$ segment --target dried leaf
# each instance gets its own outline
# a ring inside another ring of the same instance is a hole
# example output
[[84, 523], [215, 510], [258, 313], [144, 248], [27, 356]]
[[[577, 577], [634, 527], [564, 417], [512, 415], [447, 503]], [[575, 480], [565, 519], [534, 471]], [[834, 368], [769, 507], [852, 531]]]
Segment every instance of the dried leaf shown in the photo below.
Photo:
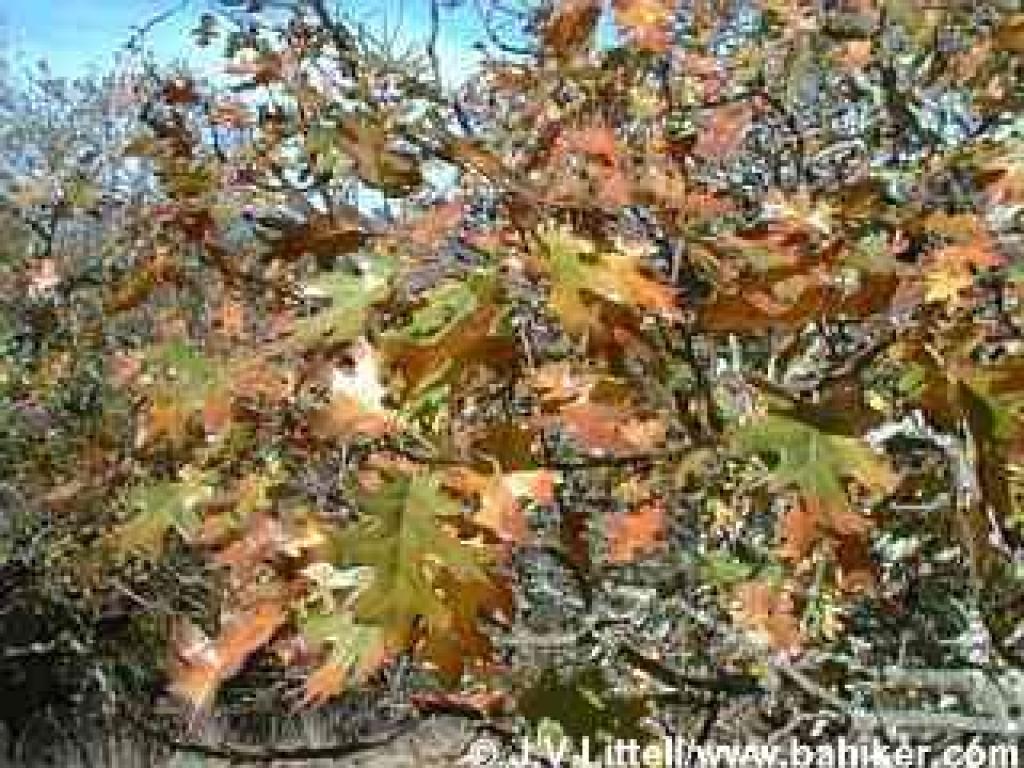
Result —
[[754, 580], [739, 584], [734, 590], [734, 614], [737, 620], [760, 637], [773, 649], [779, 651], [798, 651], [803, 643], [799, 620], [793, 600], [786, 591], [768, 582]]
[[693, 148], [693, 152], [696, 156], [706, 159], [727, 160], [741, 147], [754, 115], [749, 103], [739, 102], [711, 110], [701, 126], [697, 141]]
[[239, 671], [247, 658], [255, 651], [267, 644], [287, 620], [287, 614], [281, 605], [274, 601], [264, 601], [242, 613], [229, 617], [216, 641], [209, 642], [200, 631], [191, 626], [179, 632], [170, 671], [171, 679], [170, 691], [197, 709], [209, 709], [219, 685]]
[[600, 13], [600, 0], [559, 0], [553, 14], [544, 25], [542, 32], [542, 38], [546, 47], [558, 54], [564, 56], [577, 52], [592, 41]]
[[671, 42], [671, 25], [680, 0], [613, 0], [616, 22], [627, 34], [632, 44], [642, 50], [661, 52], [666, 51]]
[[609, 561], [613, 563], [620, 564], [632, 562], [641, 554], [647, 554], [663, 545], [662, 537], [665, 529], [665, 510], [663, 502], [659, 500], [653, 500], [641, 504], [624, 514], [615, 516], [608, 524]]
[[394, 432], [398, 425], [397, 414], [384, 406], [387, 389], [383, 386], [380, 376], [380, 363], [376, 350], [362, 337], [353, 346], [352, 356], [354, 364], [352, 372], [335, 369], [331, 386], [332, 396], [329, 406], [316, 414], [312, 422], [313, 431], [323, 436], [348, 440], [357, 436], [380, 437]]

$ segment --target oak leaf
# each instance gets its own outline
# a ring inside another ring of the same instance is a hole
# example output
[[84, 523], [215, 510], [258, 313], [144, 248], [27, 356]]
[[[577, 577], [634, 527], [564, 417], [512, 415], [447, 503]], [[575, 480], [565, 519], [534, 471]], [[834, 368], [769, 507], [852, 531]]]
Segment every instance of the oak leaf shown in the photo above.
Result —
[[355, 622], [379, 629], [374, 657], [417, 648], [422, 659], [451, 672], [490, 653], [490, 641], [476, 622], [484, 615], [508, 608], [507, 591], [495, 581], [491, 556], [483, 549], [460, 538], [457, 534], [461, 513], [459, 505], [441, 489], [441, 479], [435, 475], [394, 476], [360, 501], [362, 515], [359, 521], [337, 535], [333, 547], [338, 565], [370, 567], [374, 575], [367, 586], [359, 591], [352, 604]]
[[365, 338], [360, 338], [353, 346], [352, 356], [354, 363], [352, 372], [336, 369], [333, 373], [331, 388], [331, 401], [325, 409], [318, 411], [312, 423], [314, 431], [324, 436], [347, 439], [358, 436], [379, 437], [392, 433], [398, 427], [397, 414], [384, 406], [387, 390], [381, 380], [379, 359], [376, 351]]
[[671, 26], [680, 0], [614, 0], [613, 5], [616, 23], [625, 31], [633, 45], [640, 49], [655, 52], [664, 52], [671, 43]]
[[473, 520], [506, 542], [520, 544], [526, 540], [528, 533], [527, 518], [520, 500], [531, 500], [540, 504], [550, 504], [554, 497], [554, 488], [559, 476], [548, 470], [538, 470], [503, 473], [497, 465], [494, 472], [490, 475], [463, 468], [454, 469], [447, 473], [445, 479], [447, 485], [457, 491], [478, 497], [479, 507]]
[[590, 43], [595, 31], [601, 8], [600, 0], [559, 0], [552, 14], [545, 23], [541, 35], [545, 45], [559, 55], [571, 55]]
[[199, 530], [201, 522], [199, 512], [202, 505], [212, 498], [214, 490], [211, 474], [192, 471], [184, 471], [180, 480], [138, 486], [129, 491], [126, 501], [129, 508], [134, 514], [129, 520], [118, 527], [111, 537], [111, 543], [119, 552], [132, 553], [155, 558], [162, 552], [167, 534], [173, 530], [186, 541], [191, 540]]
[[391, 196], [405, 195], [421, 185], [423, 179], [419, 160], [410, 152], [393, 148], [387, 127], [364, 119], [350, 117], [343, 120], [338, 127], [338, 146], [352, 158], [356, 174], [368, 184]]
[[378, 626], [358, 622], [347, 609], [328, 613], [314, 613], [306, 617], [300, 627], [303, 636], [312, 647], [327, 649], [326, 659], [305, 681], [302, 703], [306, 706], [314, 706], [322, 704], [341, 693], [351, 685], [363, 682], [388, 662], [392, 654], [383, 637], [384, 630]]
[[198, 629], [188, 624], [179, 629], [173, 648], [175, 653], [170, 668], [170, 691], [199, 710], [208, 708], [221, 684], [239, 671], [247, 658], [255, 651], [267, 644], [287, 620], [287, 613], [279, 602], [267, 600], [253, 606], [241, 613], [228, 617], [219, 636], [212, 642]]
[[823, 432], [810, 425], [780, 413], [766, 413], [734, 431], [731, 438], [733, 446], [740, 451], [774, 455], [776, 461], [767, 471], [768, 486], [772, 491], [798, 490], [803, 504], [783, 517], [783, 555], [804, 555], [818, 534], [863, 534], [871, 525], [871, 520], [852, 508], [846, 488], [846, 479], [856, 480], [867, 491], [878, 493], [890, 491], [895, 487], [897, 477], [886, 459], [858, 439]]
[[645, 275], [642, 268], [642, 257], [647, 249], [644, 245], [624, 244], [616, 250], [599, 250], [595, 244], [564, 227], [553, 226], [541, 230], [539, 238], [541, 246], [534, 254], [534, 263], [543, 272], [549, 275], [552, 283], [549, 298], [552, 309], [569, 333], [583, 333], [600, 325], [598, 308], [593, 305], [592, 296], [634, 310], [650, 312], [674, 319], [679, 313], [675, 293], [671, 287]]
[[608, 526], [608, 557], [611, 563], [622, 564], [634, 561], [638, 555], [649, 553], [663, 544], [662, 539], [665, 528], [665, 512], [664, 503], [659, 500], [651, 500], [638, 505], [630, 511], [612, 518]]
[[325, 274], [306, 284], [304, 291], [308, 296], [329, 300], [330, 305], [310, 317], [300, 319], [294, 325], [294, 333], [297, 340], [305, 344], [323, 344], [332, 345], [352, 341], [363, 333], [368, 313], [373, 305], [385, 299], [390, 294], [390, 281], [394, 271], [393, 263], [384, 259], [364, 259], [359, 263], [357, 272], [339, 270]]
[[773, 649], [779, 651], [792, 651], [799, 650], [804, 641], [794, 602], [788, 592], [782, 588], [765, 581], [750, 580], [736, 586], [733, 593], [734, 605], [733, 614], [740, 623], [761, 638]]

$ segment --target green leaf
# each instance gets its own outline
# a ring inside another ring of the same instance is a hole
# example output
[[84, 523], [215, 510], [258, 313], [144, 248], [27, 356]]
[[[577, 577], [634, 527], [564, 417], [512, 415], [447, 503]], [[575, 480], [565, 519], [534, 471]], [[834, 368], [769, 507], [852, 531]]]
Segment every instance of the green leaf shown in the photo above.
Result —
[[385, 299], [389, 295], [395, 266], [391, 259], [364, 260], [359, 271], [337, 270], [318, 277], [305, 285], [305, 293], [311, 296], [329, 299], [330, 306], [297, 323], [295, 332], [298, 339], [307, 344], [337, 344], [351, 341], [363, 333], [369, 310], [373, 305]]
[[713, 584], [720, 587], [730, 586], [745, 581], [751, 577], [754, 570], [751, 565], [735, 558], [727, 553], [715, 551], [707, 554], [701, 566], [702, 577]]
[[201, 404], [209, 393], [224, 384], [224, 375], [218, 364], [205, 356], [195, 347], [183, 341], [174, 341], [152, 348], [146, 356], [151, 367], [157, 368], [160, 374], [168, 377], [171, 381], [167, 386], [161, 385], [162, 389], [173, 391], [179, 400], [189, 404]]
[[797, 488], [805, 496], [818, 499], [831, 509], [844, 510], [849, 509], [844, 480], [851, 477], [872, 491], [888, 490], [894, 486], [896, 479], [886, 459], [872, 450], [870, 446], [858, 439], [823, 432], [809, 425], [772, 411], [734, 430], [731, 436], [732, 448], [742, 453], [753, 453], [775, 456], [776, 462], [769, 472], [771, 489]]
[[344, 677], [351, 675], [370, 659], [376, 657], [376, 649], [380, 646], [382, 638], [380, 628], [372, 625], [357, 623], [349, 612], [314, 613], [304, 618], [299, 625], [303, 637], [314, 647], [326, 647], [330, 649], [329, 663], [340, 666]]
[[460, 321], [470, 315], [478, 307], [478, 300], [472, 275], [470, 280], [444, 283], [429, 293], [425, 305], [413, 312], [410, 322], [402, 331], [409, 339], [432, 339], [444, 333]]
[[185, 540], [190, 540], [198, 530], [201, 523], [197, 510], [213, 496], [212, 476], [208, 473], [187, 473], [179, 482], [166, 482], [136, 487], [128, 493], [127, 504], [136, 514], [116, 530], [113, 543], [117, 550], [124, 553], [134, 553], [153, 558], [161, 554], [167, 533], [173, 530]]
[[461, 540], [454, 531], [461, 518], [461, 506], [441, 490], [439, 477], [429, 474], [392, 478], [360, 504], [362, 518], [336, 537], [335, 545], [336, 560], [342, 566], [372, 566], [373, 578], [359, 593], [354, 604], [354, 620], [378, 627], [388, 648], [398, 651], [408, 648], [418, 626], [427, 637], [420, 651], [444, 671], [459, 673], [466, 658], [487, 653], [491, 646], [476, 624], [480, 615], [502, 606], [502, 591], [492, 581], [490, 556], [485, 549]]
[[551, 277], [549, 301], [552, 309], [570, 333], [582, 333], [599, 324], [598, 312], [591, 299], [596, 297], [610, 303], [637, 310], [674, 316], [677, 311], [675, 295], [671, 288], [645, 275], [640, 255], [642, 248], [611, 250], [598, 248], [596, 244], [565, 227], [551, 226], [539, 232], [538, 266]]
[[520, 695], [517, 709], [530, 723], [539, 728], [552, 721], [559, 724], [558, 730], [571, 739], [596, 738], [600, 743], [617, 739], [651, 737], [644, 723], [649, 713], [647, 704], [643, 697], [631, 697], [617, 691], [602, 668], [597, 666], [587, 666], [569, 675], [553, 667], [545, 668], [533, 685]]

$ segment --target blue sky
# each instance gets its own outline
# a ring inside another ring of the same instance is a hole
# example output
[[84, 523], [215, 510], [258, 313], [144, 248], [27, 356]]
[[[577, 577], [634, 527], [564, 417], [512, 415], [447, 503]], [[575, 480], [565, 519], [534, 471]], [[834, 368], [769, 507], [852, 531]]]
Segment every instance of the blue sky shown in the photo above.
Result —
[[[71, 77], [96, 69], [104, 69], [112, 63], [115, 49], [131, 37], [137, 27], [167, 10], [185, 4], [185, 8], [154, 28], [146, 38], [160, 60], [169, 62], [182, 57], [201, 67], [211, 67], [216, 53], [199, 51], [192, 43], [189, 34], [204, 7], [201, 0], [103, 0], [3, 0], [0, 4], [0, 44], [24, 66], [45, 57], [54, 73]], [[428, 0], [347, 0], [339, 5], [375, 30], [392, 29], [398, 24], [402, 40], [422, 39], [428, 27]], [[438, 46], [444, 69], [460, 81], [471, 71], [475, 57], [471, 44], [481, 36], [475, 14], [468, 11], [445, 12]]]

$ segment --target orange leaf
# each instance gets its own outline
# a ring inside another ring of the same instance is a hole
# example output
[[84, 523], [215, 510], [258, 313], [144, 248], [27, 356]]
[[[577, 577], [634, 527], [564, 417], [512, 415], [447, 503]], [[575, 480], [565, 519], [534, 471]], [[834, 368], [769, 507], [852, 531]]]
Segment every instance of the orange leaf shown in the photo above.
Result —
[[558, 157], [568, 153], [578, 153], [591, 156], [601, 160], [610, 167], [617, 164], [620, 152], [616, 136], [613, 130], [605, 125], [595, 124], [590, 126], [563, 132], [558, 141]]
[[780, 558], [797, 562], [801, 561], [810, 554], [819, 538], [820, 505], [816, 500], [801, 498], [784, 513], [779, 521], [777, 535], [780, 545], [778, 552]]
[[344, 394], [337, 394], [332, 400], [328, 407], [317, 412], [311, 421], [312, 430], [322, 437], [348, 439], [358, 436], [382, 437], [395, 431], [396, 423], [392, 415], [386, 412], [371, 411], [354, 398]]
[[348, 665], [337, 661], [331, 660], [318, 667], [306, 680], [304, 686], [303, 705], [308, 706], [316, 706], [330, 700], [346, 687], [350, 677], [350, 669]]
[[576, 403], [565, 407], [556, 415], [543, 420], [547, 423], [561, 424], [565, 431], [587, 449], [598, 453], [615, 454], [626, 454], [651, 450], [665, 438], [665, 424], [659, 418], [641, 419], [629, 410], [621, 407], [596, 403]]
[[186, 437], [188, 424], [188, 414], [176, 404], [169, 402], [156, 402], [151, 405], [143, 417], [137, 439], [138, 446], [144, 445], [164, 435], [171, 443], [180, 443]]
[[520, 499], [530, 499], [542, 504], [552, 503], [557, 475], [550, 471], [542, 470], [502, 473], [498, 470], [489, 476], [463, 468], [448, 471], [445, 482], [457, 491], [478, 496], [480, 507], [475, 518], [476, 522], [492, 531], [504, 541], [518, 544], [525, 541], [528, 533], [527, 520]]
[[230, 384], [232, 393], [237, 397], [245, 397], [264, 398], [269, 401], [276, 401], [285, 399], [291, 394], [293, 386], [292, 377], [287, 373], [276, 369], [269, 364], [257, 359], [252, 361], [244, 361], [232, 370]]
[[799, 563], [811, 554], [816, 544], [824, 538], [836, 541], [842, 539], [848, 543], [856, 539], [863, 539], [872, 526], [871, 519], [852, 509], [825, 505], [821, 499], [813, 496], [802, 496], [779, 520], [777, 536], [780, 542], [778, 557]]
[[623, 29], [638, 48], [654, 52], [664, 52], [669, 47], [671, 40], [671, 24], [680, 0], [614, 0], [613, 4], [616, 22]]
[[589, 399], [592, 391], [599, 381], [599, 377], [595, 374], [574, 372], [569, 362], [551, 362], [543, 365], [535, 370], [531, 377], [531, 384], [541, 395], [545, 401], [557, 403], [571, 401], [585, 402]]
[[964, 243], [951, 244], [943, 247], [931, 254], [932, 263], [944, 266], [973, 266], [981, 268], [1001, 266], [1005, 261], [1004, 257], [997, 251], [996, 246], [992, 238], [986, 235], [982, 235], [970, 242]]
[[223, 302], [218, 311], [218, 323], [219, 329], [224, 335], [234, 338], [239, 338], [244, 335], [245, 325], [245, 305], [240, 302], [228, 299]]
[[431, 208], [414, 219], [398, 233], [412, 244], [424, 250], [431, 250], [437, 248], [444, 239], [448, 237], [459, 224], [462, 218], [464, 208], [462, 202], [454, 201]]
[[207, 708], [211, 703], [218, 687], [227, 679], [236, 673], [251, 654], [266, 644], [286, 621], [287, 615], [279, 602], [264, 601], [243, 614], [236, 615], [226, 622], [224, 629], [216, 641], [210, 642], [198, 628], [188, 623], [179, 626], [173, 639], [174, 658], [171, 667], [171, 692], [188, 702], [197, 709]]
[[203, 425], [207, 434], [215, 435], [223, 433], [230, 423], [232, 418], [232, 403], [230, 397], [225, 393], [217, 393], [207, 398], [203, 405], [202, 414]]
[[609, 524], [608, 536], [609, 560], [613, 563], [626, 563], [634, 561], [638, 555], [651, 552], [663, 544], [661, 540], [665, 527], [665, 510], [663, 502], [658, 499], [641, 504], [625, 514], [614, 517]]
[[787, 592], [769, 583], [755, 580], [739, 584], [734, 591], [735, 605], [734, 614], [739, 622], [762, 637], [773, 649], [780, 651], [798, 650], [803, 642], [798, 618], [795, 613], [796, 609], [792, 599]]
[[586, 45], [592, 39], [600, 12], [600, 0], [561, 0], [554, 12], [545, 25], [541, 35], [546, 46], [561, 55], [571, 54]]
[[216, 554], [214, 559], [218, 564], [226, 566], [237, 572], [242, 572], [274, 556], [285, 543], [284, 531], [279, 521], [270, 515], [261, 514], [249, 523], [247, 533]]

